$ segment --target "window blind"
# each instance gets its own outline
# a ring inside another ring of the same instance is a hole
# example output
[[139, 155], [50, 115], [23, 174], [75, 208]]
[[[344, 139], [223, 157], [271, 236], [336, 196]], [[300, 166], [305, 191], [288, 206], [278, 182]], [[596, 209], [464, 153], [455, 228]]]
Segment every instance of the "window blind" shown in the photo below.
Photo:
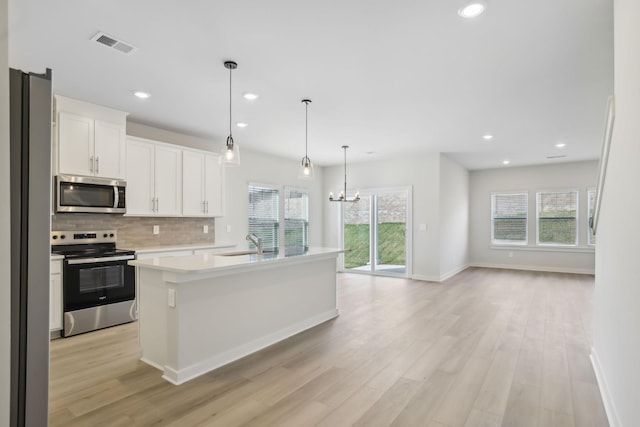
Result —
[[[590, 223], [590, 219], [593, 217], [593, 213], [595, 204], [596, 192], [593, 188], [587, 191], [588, 197], [588, 224]], [[594, 235], [590, 226], [588, 226], [588, 245], [596, 245], [596, 236]]]
[[577, 191], [564, 191], [562, 192], [541, 192], [537, 193], [537, 205], [538, 233], [537, 240], [539, 244], [577, 245], [577, 204], [578, 196]]
[[[262, 186], [250, 184], [248, 188], [248, 195], [249, 199], [248, 208], [248, 231], [262, 238], [262, 245], [264, 250], [277, 250], [279, 247], [279, 193], [278, 189]], [[249, 247], [255, 247], [251, 242]]]
[[528, 223], [527, 219], [528, 207], [528, 193], [494, 193], [492, 196], [492, 243], [497, 244], [527, 244]]
[[309, 206], [309, 193], [305, 191], [287, 188], [285, 188], [284, 211], [284, 241], [285, 251], [289, 254], [298, 254], [303, 253], [308, 250]]

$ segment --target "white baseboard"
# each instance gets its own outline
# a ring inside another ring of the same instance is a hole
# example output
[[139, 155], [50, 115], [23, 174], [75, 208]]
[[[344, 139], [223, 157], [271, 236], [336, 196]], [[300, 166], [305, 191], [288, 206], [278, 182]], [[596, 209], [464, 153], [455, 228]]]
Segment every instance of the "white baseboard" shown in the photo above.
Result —
[[447, 273], [441, 275], [440, 277], [440, 281], [444, 281], [467, 269], [469, 266], [469, 264], [464, 264], [464, 265]]
[[622, 427], [611, 395], [597, 354], [594, 348], [592, 346], [591, 351], [590, 358], [595, 374], [601, 395], [605, 410], [609, 423], [610, 427]]
[[582, 269], [558, 267], [537, 266], [525, 265], [499, 264], [484, 263], [478, 262], [473, 262], [468, 266], [474, 267], [505, 269], [521, 270], [536, 271], [579, 274], [594, 275], [596, 271], [593, 269]]
[[439, 276], [429, 276], [425, 275], [413, 274], [410, 279], [421, 281], [436, 282], [440, 282], [440, 280]]
[[433, 276], [413, 274], [410, 279], [422, 281], [437, 282], [442, 282], [452, 277], [468, 268], [469, 267], [468, 263], [462, 266], [449, 272], [439, 276]]
[[334, 309], [309, 318], [268, 335], [234, 348], [198, 363], [179, 370], [177, 370], [169, 366], [163, 366], [164, 373], [163, 378], [175, 385], [179, 385], [201, 375], [244, 357], [292, 336], [306, 330], [332, 319], [338, 316], [338, 310]]

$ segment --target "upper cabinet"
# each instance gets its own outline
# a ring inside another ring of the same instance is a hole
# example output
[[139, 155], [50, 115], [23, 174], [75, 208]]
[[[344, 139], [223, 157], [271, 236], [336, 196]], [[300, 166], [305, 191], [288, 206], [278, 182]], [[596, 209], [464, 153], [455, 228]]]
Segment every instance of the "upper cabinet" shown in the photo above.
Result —
[[126, 119], [127, 113], [57, 95], [55, 95], [57, 121], [56, 144], [57, 162], [56, 173], [122, 179], [126, 179]]
[[182, 177], [182, 151], [179, 147], [171, 145], [129, 136], [127, 140], [127, 215], [150, 216], [179, 216], [183, 213], [181, 209]]
[[212, 153], [193, 150], [183, 150], [183, 216], [195, 216], [218, 217], [224, 215], [223, 206], [224, 169], [220, 161], [219, 155]]

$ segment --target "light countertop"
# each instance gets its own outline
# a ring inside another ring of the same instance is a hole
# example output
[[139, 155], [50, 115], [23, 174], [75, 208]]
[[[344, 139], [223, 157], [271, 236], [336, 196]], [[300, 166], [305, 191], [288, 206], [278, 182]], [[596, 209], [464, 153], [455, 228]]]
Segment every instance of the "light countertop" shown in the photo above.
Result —
[[186, 274], [216, 272], [225, 272], [248, 270], [257, 267], [277, 266], [277, 265], [295, 262], [302, 262], [316, 258], [335, 256], [345, 251], [338, 248], [318, 248], [311, 248], [303, 254], [293, 255], [266, 253], [262, 255], [246, 255], [226, 256], [219, 254], [204, 254], [169, 257], [160, 257], [141, 260], [129, 261], [129, 264], [137, 267], [158, 270], [165, 272]]
[[51, 253], [50, 259], [51, 261], [55, 261], [62, 260], [64, 259], [64, 255], [52, 254]]
[[166, 246], [147, 246], [143, 247], [127, 245], [118, 246], [118, 249], [130, 250], [134, 251], [138, 254], [175, 251], [184, 250], [216, 249], [223, 248], [232, 248], [236, 246], [235, 244], [228, 244], [191, 244]]

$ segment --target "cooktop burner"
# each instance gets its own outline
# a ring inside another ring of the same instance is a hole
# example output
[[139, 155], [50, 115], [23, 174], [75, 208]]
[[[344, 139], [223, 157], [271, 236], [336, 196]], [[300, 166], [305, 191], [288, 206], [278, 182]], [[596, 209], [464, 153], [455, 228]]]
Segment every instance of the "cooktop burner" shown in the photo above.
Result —
[[51, 252], [54, 254], [63, 255], [67, 258], [118, 256], [134, 254], [134, 251], [116, 249], [116, 244], [117, 236], [115, 230], [104, 230], [100, 231], [55, 231], [51, 232]]

